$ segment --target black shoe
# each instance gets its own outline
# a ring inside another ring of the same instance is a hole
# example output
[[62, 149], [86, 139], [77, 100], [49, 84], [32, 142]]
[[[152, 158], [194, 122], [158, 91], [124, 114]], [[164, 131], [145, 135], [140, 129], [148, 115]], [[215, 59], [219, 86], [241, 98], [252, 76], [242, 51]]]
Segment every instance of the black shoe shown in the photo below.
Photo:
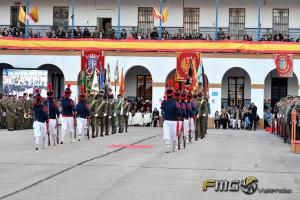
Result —
[[110, 133], [105, 133], [105, 136], [108, 136], [109, 134]]
[[100, 137], [104, 137], [104, 135], [102, 134], [100, 134]]
[[128, 131], [126, 128], [125, 130], [126, 134]]
[[113, 129], [112, 134], [115, 134], [116, 132], [116, 130], [114, 130]]
[[61, 141], [60, 144], [63, 144], [63, 141]]
[[36, 147], [35, 150], [38, 150], [38, 147]]

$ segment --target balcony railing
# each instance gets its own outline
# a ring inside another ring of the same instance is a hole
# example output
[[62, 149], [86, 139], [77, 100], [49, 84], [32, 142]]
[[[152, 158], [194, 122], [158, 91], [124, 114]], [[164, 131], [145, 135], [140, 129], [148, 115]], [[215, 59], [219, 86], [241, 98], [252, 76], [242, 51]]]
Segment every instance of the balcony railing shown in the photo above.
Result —
[[[174, 39], [174, 37], [177, 39], [199, 39], [214, 40], [215, 32], [215, 27], [200, 27], [198, 32], [188, 34], [183, 32], [183, 27], [165, 27], [166, 32], [168, 32], [168, 36], [164, 35], [164, 39]], [[257, 28], [246, 28], [243, 32], [236, 35], [229, 35], [229, 27], [220, 27], [225, 36], [226, 37], [222, 39], [239, 40], [244, 40], [244, 35], [248, 35], [251, 39], [250, 40], [257, 41]], [[31, 32], [30, 37], [49, 37], [48, 33], [51, 31], [52, 26], [42, 25], [31, 25], [28, 30]], [[292, 41], [296, 41], [300, 36], [300, 28], [290, 28], [289, 31], [289, 35], [283, 36], [288, 38]], [[121, 26], [121, 30], [125, 30], [127, 37], [128, 37], [132, 34], [136, 36], [138, 35], [138, 27], [126, 26]], [[2, 36], [2, 32], [6, 29], [9, 33], [8, 36], [19, 37], [24, 37], [24, 34], [12, 34], [12, 28], [6, 25], [0, 25], [0, 37]], [[272, 33], [272, 29], [262, 28], [260, 34], [260, 38], [263, 39], [267, 32], [273, 38], [276, 33]], [[92, 33], [96, 30], [97, 26], [83, 26], [79, 28], [83, 34], [84, 28], [88, 28], [90, 35], [89, 37], [92, 37]], [[105, 34], [99, 30], [96, 38], [105, 38]], [[68, 30], [64, 30], [66, 34], [66, 38], [71, 37], [71, 26]], [[112, 38], [116, 37], [116, 33], [117, 27], [112, 27]], [[20, 28], [19, 30], [24, 33], [24, 28]], [[143, 38], [146, 39], [151, 39], [144, 35]], [[159, 26], [155, 28], [159, 31]], [[54, 29], [54, 33], [58, 32]], [[159, 39], [157, 38], [150, 38], [153, 39]], [[76, 31], [77, 26], [74, 30]], [[83, 37], [82, 35], [79, 37]]]

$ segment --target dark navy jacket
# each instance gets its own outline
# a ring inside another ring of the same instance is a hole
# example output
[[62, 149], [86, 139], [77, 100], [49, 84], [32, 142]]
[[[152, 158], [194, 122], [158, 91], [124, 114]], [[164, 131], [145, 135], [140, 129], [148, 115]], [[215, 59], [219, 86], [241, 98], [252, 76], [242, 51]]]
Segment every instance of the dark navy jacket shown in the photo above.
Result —
[[77, 117], [84, 118], [88, 118], [86, 117], [90, 116], [90, 112], [88, 104], [87, 105], [86, 101], [83, 101], [79, 102], [76, 106]]
[[176, 102], [176, 100], [172, 99], [168, 100], [164, 100], [162, 103], [161, 107], [163, 114], [164, 121], [165, 120], [172, 121], [176, 121], [180, 119], [181, 115], [181, 108], [180, 103]]
[[180, 102], [181, 108], [181, 120], [187, 119], [188, 118], [188, 114], [186, 106], [186, 103], [183, 101]]
[[56, 117], [59, 118], [60, 112], [58, 108], [58, 106], [56, 102], [57, 101], [55, 101], [52, 99], [46, 99], [44, 102], [44, 107], [45, 105], [48, 109], [49, 117], [49, 119], [56, 119]]
[[71, 99], [64, 96], [62, 97], [61, 98], [62, 111], [61, 113], [63, 117], [71, 117], [75, 116], [72, 114], [75, 113], [75, 108], [74, 101]]
[[33, 109], [34, 117], [34, 121], [36, 121], [44, 123], [48, 120], [48, 116], [47, 107], [46, 107], [41, 104], [34, 104]]

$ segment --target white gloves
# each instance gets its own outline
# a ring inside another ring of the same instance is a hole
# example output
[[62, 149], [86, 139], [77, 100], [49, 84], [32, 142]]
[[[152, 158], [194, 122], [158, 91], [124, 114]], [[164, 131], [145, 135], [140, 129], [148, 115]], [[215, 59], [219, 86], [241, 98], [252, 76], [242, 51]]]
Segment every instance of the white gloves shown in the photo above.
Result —
[[116, 113], [115, 112], [113, 116], [116, 117]]
[[98, 117], [98, 114], [95, 114], [95, 117]]

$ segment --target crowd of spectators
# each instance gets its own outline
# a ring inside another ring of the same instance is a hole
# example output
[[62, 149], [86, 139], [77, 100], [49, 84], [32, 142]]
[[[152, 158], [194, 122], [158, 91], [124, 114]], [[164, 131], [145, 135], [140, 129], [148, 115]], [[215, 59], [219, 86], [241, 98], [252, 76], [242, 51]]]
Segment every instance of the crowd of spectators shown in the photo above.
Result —
[[[90, 38], [111, 39], [117, 39], [117, 31], [112, 28], [103, 29], [99, 30], [97, 27], [92, 30], [87, 27], [83, 28], [77, 26], [74, 30], [73, 38]], [[176, 32], [170, 33], [163, 27], [162, 35], [164, 40], [213, 40], [214, 36], [215, 35], [211, 36], [209, 32], [202, 33], [195, 31], [192, 33], [185, 33], [180, 28]], [[28, 37], [33, 38], [72, 38], [72, 30], [66, 31], [61, 27], [56, 30], [52, 28], [46, 32], [36, 31], [29, 29], [28, 33]], [[121, 30], [120, 35], [120, 39], [135, 40], [140, 40], [144, 39], [149, 40], [155, 40], [159, 39], [159, 32], [155, 26], [153, 30], [148, 33], [143, 33], [136, 31], [127, 31], [124, 29]], [[273, 41], [296, 42], [300, 42], [300, 34], [298, 38], [291, 38], [287, 35], [281, 34], [282, 33], [276, 34], [272, 33], [270, 29], [267, 29], [265, 33], [262, 34], [261, 41]], [[220, 28], [217, 34], [217, 40], [238, 40], [251, 41], [255, 40], [253, 35], [249, 34], [239, 35], [230, 35], [226, 33]], [[24, 28], [19, 29], [11, 26], [7, 28], [0, 29], [0, 37], [24, 37]]]
[[218, 129], [222, 128], [223, 129], [231, 128], [232, 129], [238, 129], [253, 130], [255, 131], [260, 118], [259, 117], [257, 113], [257, 108], [255, 104], [251, 103], [252, 104], [248, 107], [242, 107], [244, 108], [237, 107], [229, 109], [223, 108], [222, 109], [220, 114], [217, 110], [214, 116], [215, 128]]

